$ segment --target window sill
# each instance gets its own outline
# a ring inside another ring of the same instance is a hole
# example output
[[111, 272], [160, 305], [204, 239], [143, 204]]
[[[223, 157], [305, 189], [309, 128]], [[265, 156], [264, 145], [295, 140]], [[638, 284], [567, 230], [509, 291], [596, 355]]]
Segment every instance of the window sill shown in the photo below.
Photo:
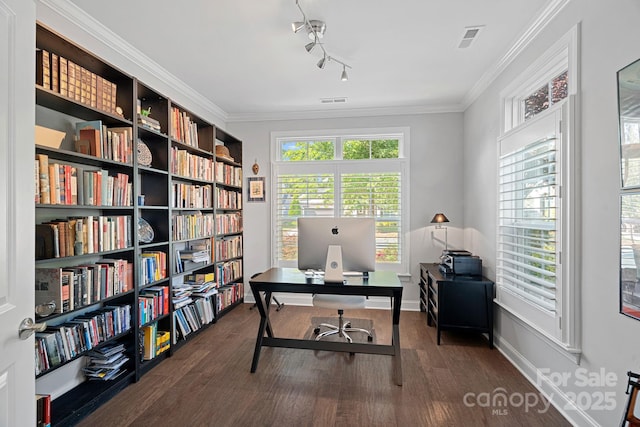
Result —
[[581, 364], [580, 363], [582, 352], [581, 348], [572, 346], [561, 341], [539, 328], [510, 307], [502, 303], [496, 299], [493, 300], [495, 304], [510, 315], [513, 319], [526, 328], [545, 341], [549, 347], [553, 349], [561, 355], [577, 365]]

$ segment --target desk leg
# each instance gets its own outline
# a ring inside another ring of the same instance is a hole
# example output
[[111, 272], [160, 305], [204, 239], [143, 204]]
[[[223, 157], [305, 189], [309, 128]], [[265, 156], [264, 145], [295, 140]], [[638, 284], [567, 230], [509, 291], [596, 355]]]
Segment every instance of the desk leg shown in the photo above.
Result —
[[268, 315], [269, 313], [269, 305], [271, 298], [271, 292], [266, 292], [263, 299], [259, 292], [252, 288], [252, 292], [258, 308], [261, 318], [252, 362], [251, 369], [251, 373], [256, 372], [262, 345], [263, 338], [266, 330], [269, 337], [273, 337], [273, 334]]
[[397, 385], [401, 386], [403, 381], [402, 369], [401, 352], [400, 342], [399, 325], [400, 312], [401, 294], [393, 297], [392, 302], [393, 319], [392, 322], [392, 344], [394, 348], [394, 356], [395, 372], [394, 374]]

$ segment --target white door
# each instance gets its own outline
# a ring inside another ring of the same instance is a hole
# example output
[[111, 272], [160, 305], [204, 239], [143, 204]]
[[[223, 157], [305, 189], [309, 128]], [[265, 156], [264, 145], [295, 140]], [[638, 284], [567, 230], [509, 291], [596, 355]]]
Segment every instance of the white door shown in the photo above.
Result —
[[0, 0], [0, 427], [35, 426], [34, 336], [22, 341], [18, 336], [19, 325], [23, 319], [33, 317], [34, 307], [34, 196], [35, 189], [34, 172], [35, 70], [35, 0]]

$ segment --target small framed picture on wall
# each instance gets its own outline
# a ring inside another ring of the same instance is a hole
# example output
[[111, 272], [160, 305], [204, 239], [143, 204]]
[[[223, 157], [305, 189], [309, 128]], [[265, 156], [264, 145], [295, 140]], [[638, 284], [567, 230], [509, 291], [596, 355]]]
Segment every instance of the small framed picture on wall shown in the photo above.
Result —
[[248, 191], [247, 202], [265, 202], [266, 200], [265, 177], [247, 177], [247, 185]]

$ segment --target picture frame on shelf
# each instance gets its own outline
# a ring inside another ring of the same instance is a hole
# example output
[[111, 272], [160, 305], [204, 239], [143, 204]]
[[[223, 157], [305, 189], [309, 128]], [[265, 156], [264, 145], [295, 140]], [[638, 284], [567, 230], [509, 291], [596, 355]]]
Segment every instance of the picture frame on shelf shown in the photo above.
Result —
[[247, 186], [248, 190], [247, 199], [248, 202], [265, 202], [266, 200], [265, 177], [247, 177]]

